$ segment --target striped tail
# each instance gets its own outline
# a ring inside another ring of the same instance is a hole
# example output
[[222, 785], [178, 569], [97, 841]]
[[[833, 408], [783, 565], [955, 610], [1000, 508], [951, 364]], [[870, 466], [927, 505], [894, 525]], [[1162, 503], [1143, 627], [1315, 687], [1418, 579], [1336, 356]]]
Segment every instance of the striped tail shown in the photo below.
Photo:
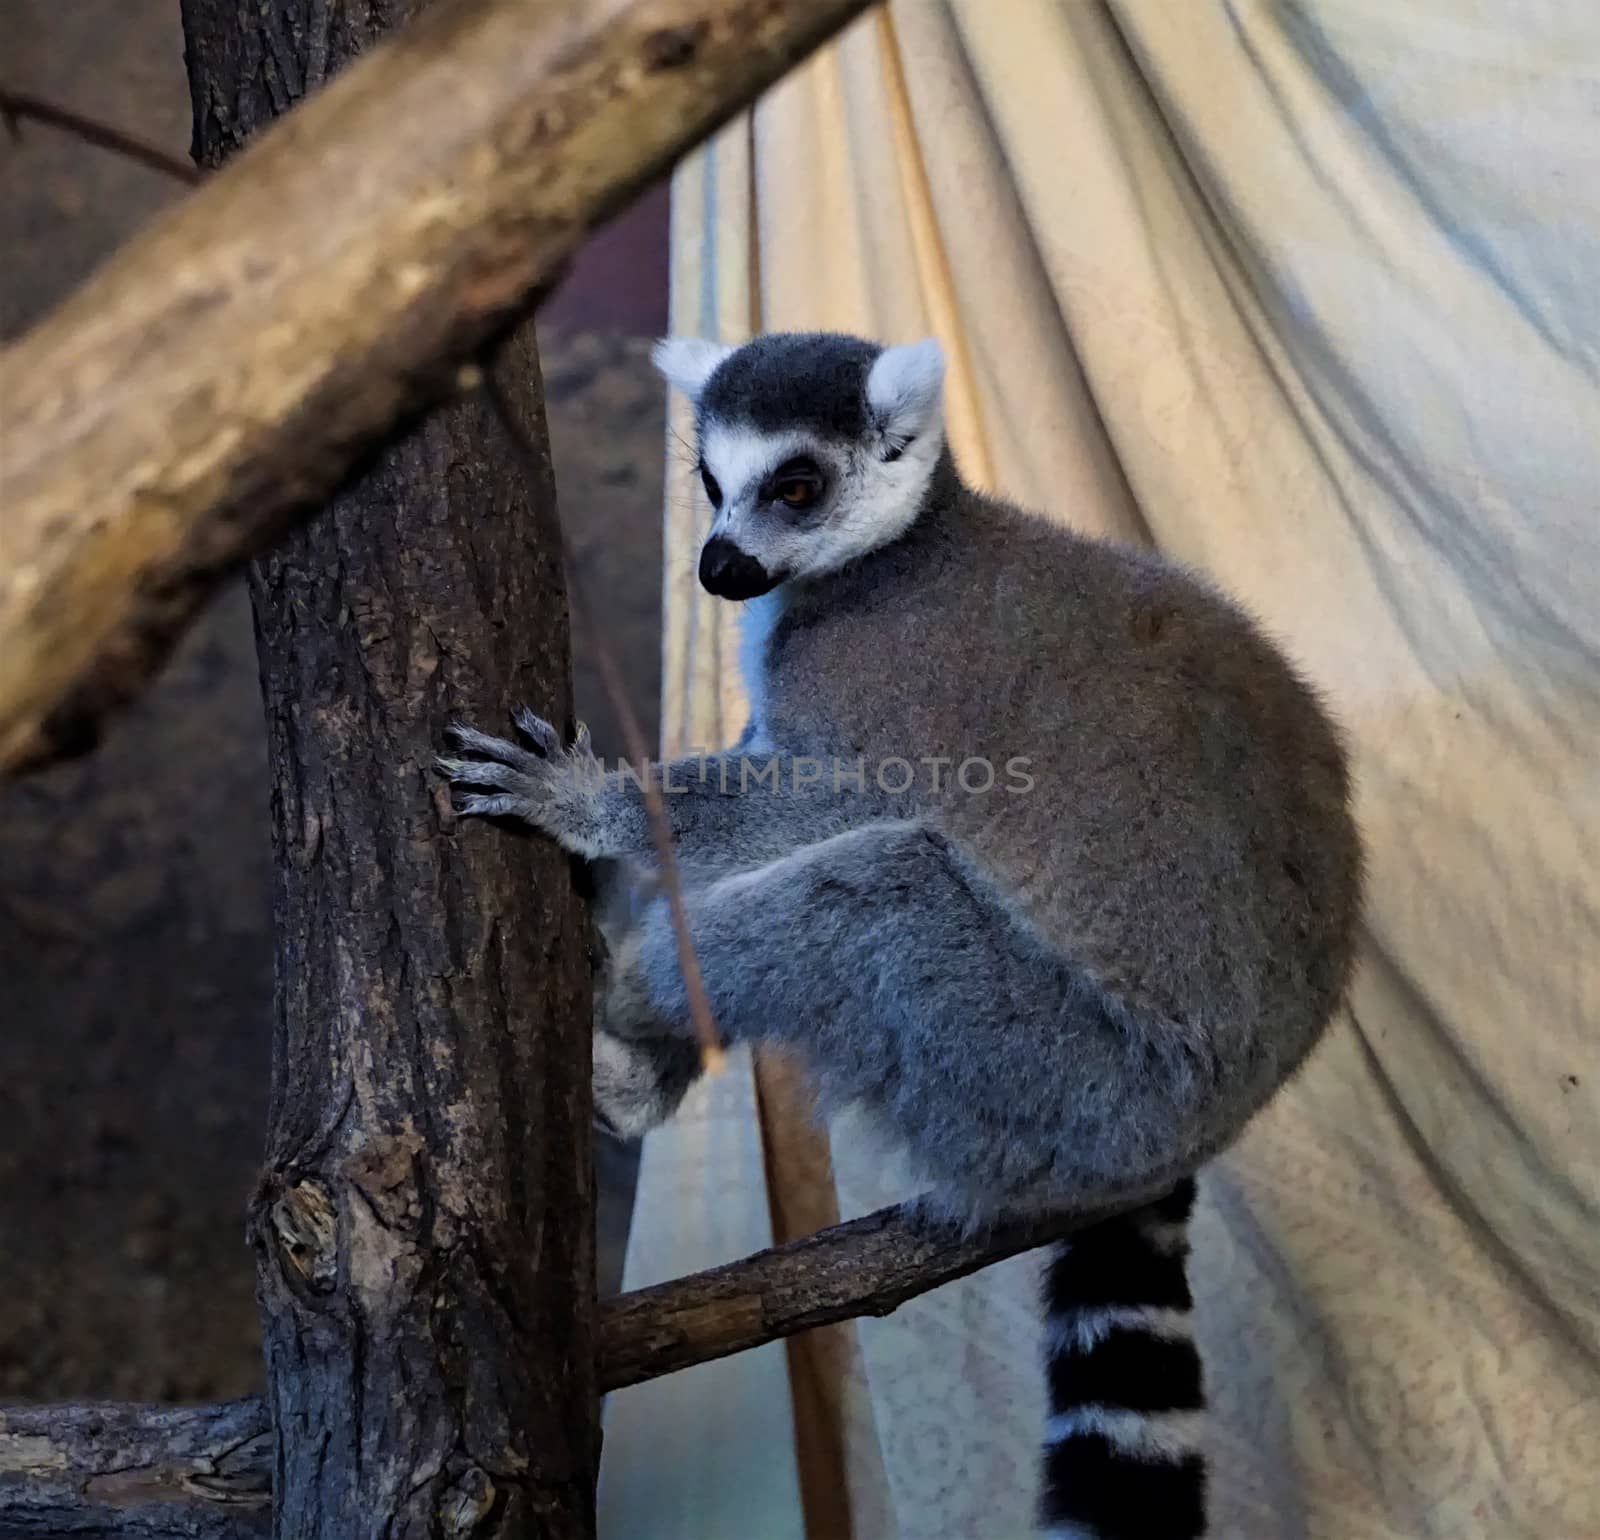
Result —
[[1206, 1534], [1204, 1463], [1197, 1446], [1204, 1401], [1200, 1358], [1190, 1330], [1192, 1300], [1185, 1272], [1195, 1183], [1190, 1177], [1150, 1206], [1095, 1226], [1060, 1246], [1046, 1273], [1044, 1292], [1050, 1417], [1045, 1437], [1041, 1526], [1053, 1540], [1198, 1540]]

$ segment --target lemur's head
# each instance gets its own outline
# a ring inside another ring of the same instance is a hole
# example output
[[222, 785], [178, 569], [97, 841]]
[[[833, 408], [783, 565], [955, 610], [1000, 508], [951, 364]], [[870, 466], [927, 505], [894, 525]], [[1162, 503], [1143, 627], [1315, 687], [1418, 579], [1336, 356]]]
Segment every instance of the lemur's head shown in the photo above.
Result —
[[829, 334], [772, 334], [733, 348], [698, 339], [674, 338], [659, 342], [653, 355], [660, 371], [695, 404], [699, 475], [715, 516], [700, 559], [699, 579], [710, 593], [736, 600], [756, 597], [789, 580], [823, 575], [899, 537], [915, 520], [944, 443], [940, 399], [945, 363], [937, 341], [887, 348], [855, 338]]

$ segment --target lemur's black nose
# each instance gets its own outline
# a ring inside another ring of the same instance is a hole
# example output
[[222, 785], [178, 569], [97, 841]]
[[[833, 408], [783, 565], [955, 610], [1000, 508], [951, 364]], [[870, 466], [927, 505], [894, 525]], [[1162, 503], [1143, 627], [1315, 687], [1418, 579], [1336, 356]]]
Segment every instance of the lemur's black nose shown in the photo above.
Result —
[[709, 539], [703, 547], [699, 565], [699, 578], [703, 587], [713, 595], [734, 600], [742, 600], [757, 597], [771, 590], [778, 581], [760, 562], [743, 551], [731, 540], [719, 534]]

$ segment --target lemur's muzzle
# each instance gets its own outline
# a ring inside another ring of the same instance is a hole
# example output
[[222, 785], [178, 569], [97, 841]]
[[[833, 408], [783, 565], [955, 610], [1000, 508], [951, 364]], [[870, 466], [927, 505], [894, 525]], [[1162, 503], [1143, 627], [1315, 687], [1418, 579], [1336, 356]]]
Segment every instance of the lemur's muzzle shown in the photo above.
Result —
[[743, 600], [758, 597], [775, 587], [779, 579], [725, 536], [717, 535], [708, 540], [702, 550], [699, 566], [699, 581], [710, 594], [732, 600]]

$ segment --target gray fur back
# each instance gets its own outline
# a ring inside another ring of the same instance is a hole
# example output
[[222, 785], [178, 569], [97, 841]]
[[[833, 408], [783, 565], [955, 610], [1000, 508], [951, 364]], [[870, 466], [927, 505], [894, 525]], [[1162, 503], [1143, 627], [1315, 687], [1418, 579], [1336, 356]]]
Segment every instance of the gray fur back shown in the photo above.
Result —
[[763, 728], [781, 746], [825, 755], [1030, 761], [1031, 792], [933, 793], [919, 774], [920, 807], [990, 891], [1046, 949], [1080, 969], [1114, 1006], [1181, 1039], [1222, 1103], [1211, 1110], [1222, 1138], [1301, 1061], [1337, 1004], [1349, 974], [1361, 866], [1343, 747], [1315, 695], [1239, 609], [1191, 574], [1145, 552], [1087, 539], [963, 487], [947, 456], [934, 478], [928, 505], [908, 536], [821, 583], [796, 587], [767, 644]]

